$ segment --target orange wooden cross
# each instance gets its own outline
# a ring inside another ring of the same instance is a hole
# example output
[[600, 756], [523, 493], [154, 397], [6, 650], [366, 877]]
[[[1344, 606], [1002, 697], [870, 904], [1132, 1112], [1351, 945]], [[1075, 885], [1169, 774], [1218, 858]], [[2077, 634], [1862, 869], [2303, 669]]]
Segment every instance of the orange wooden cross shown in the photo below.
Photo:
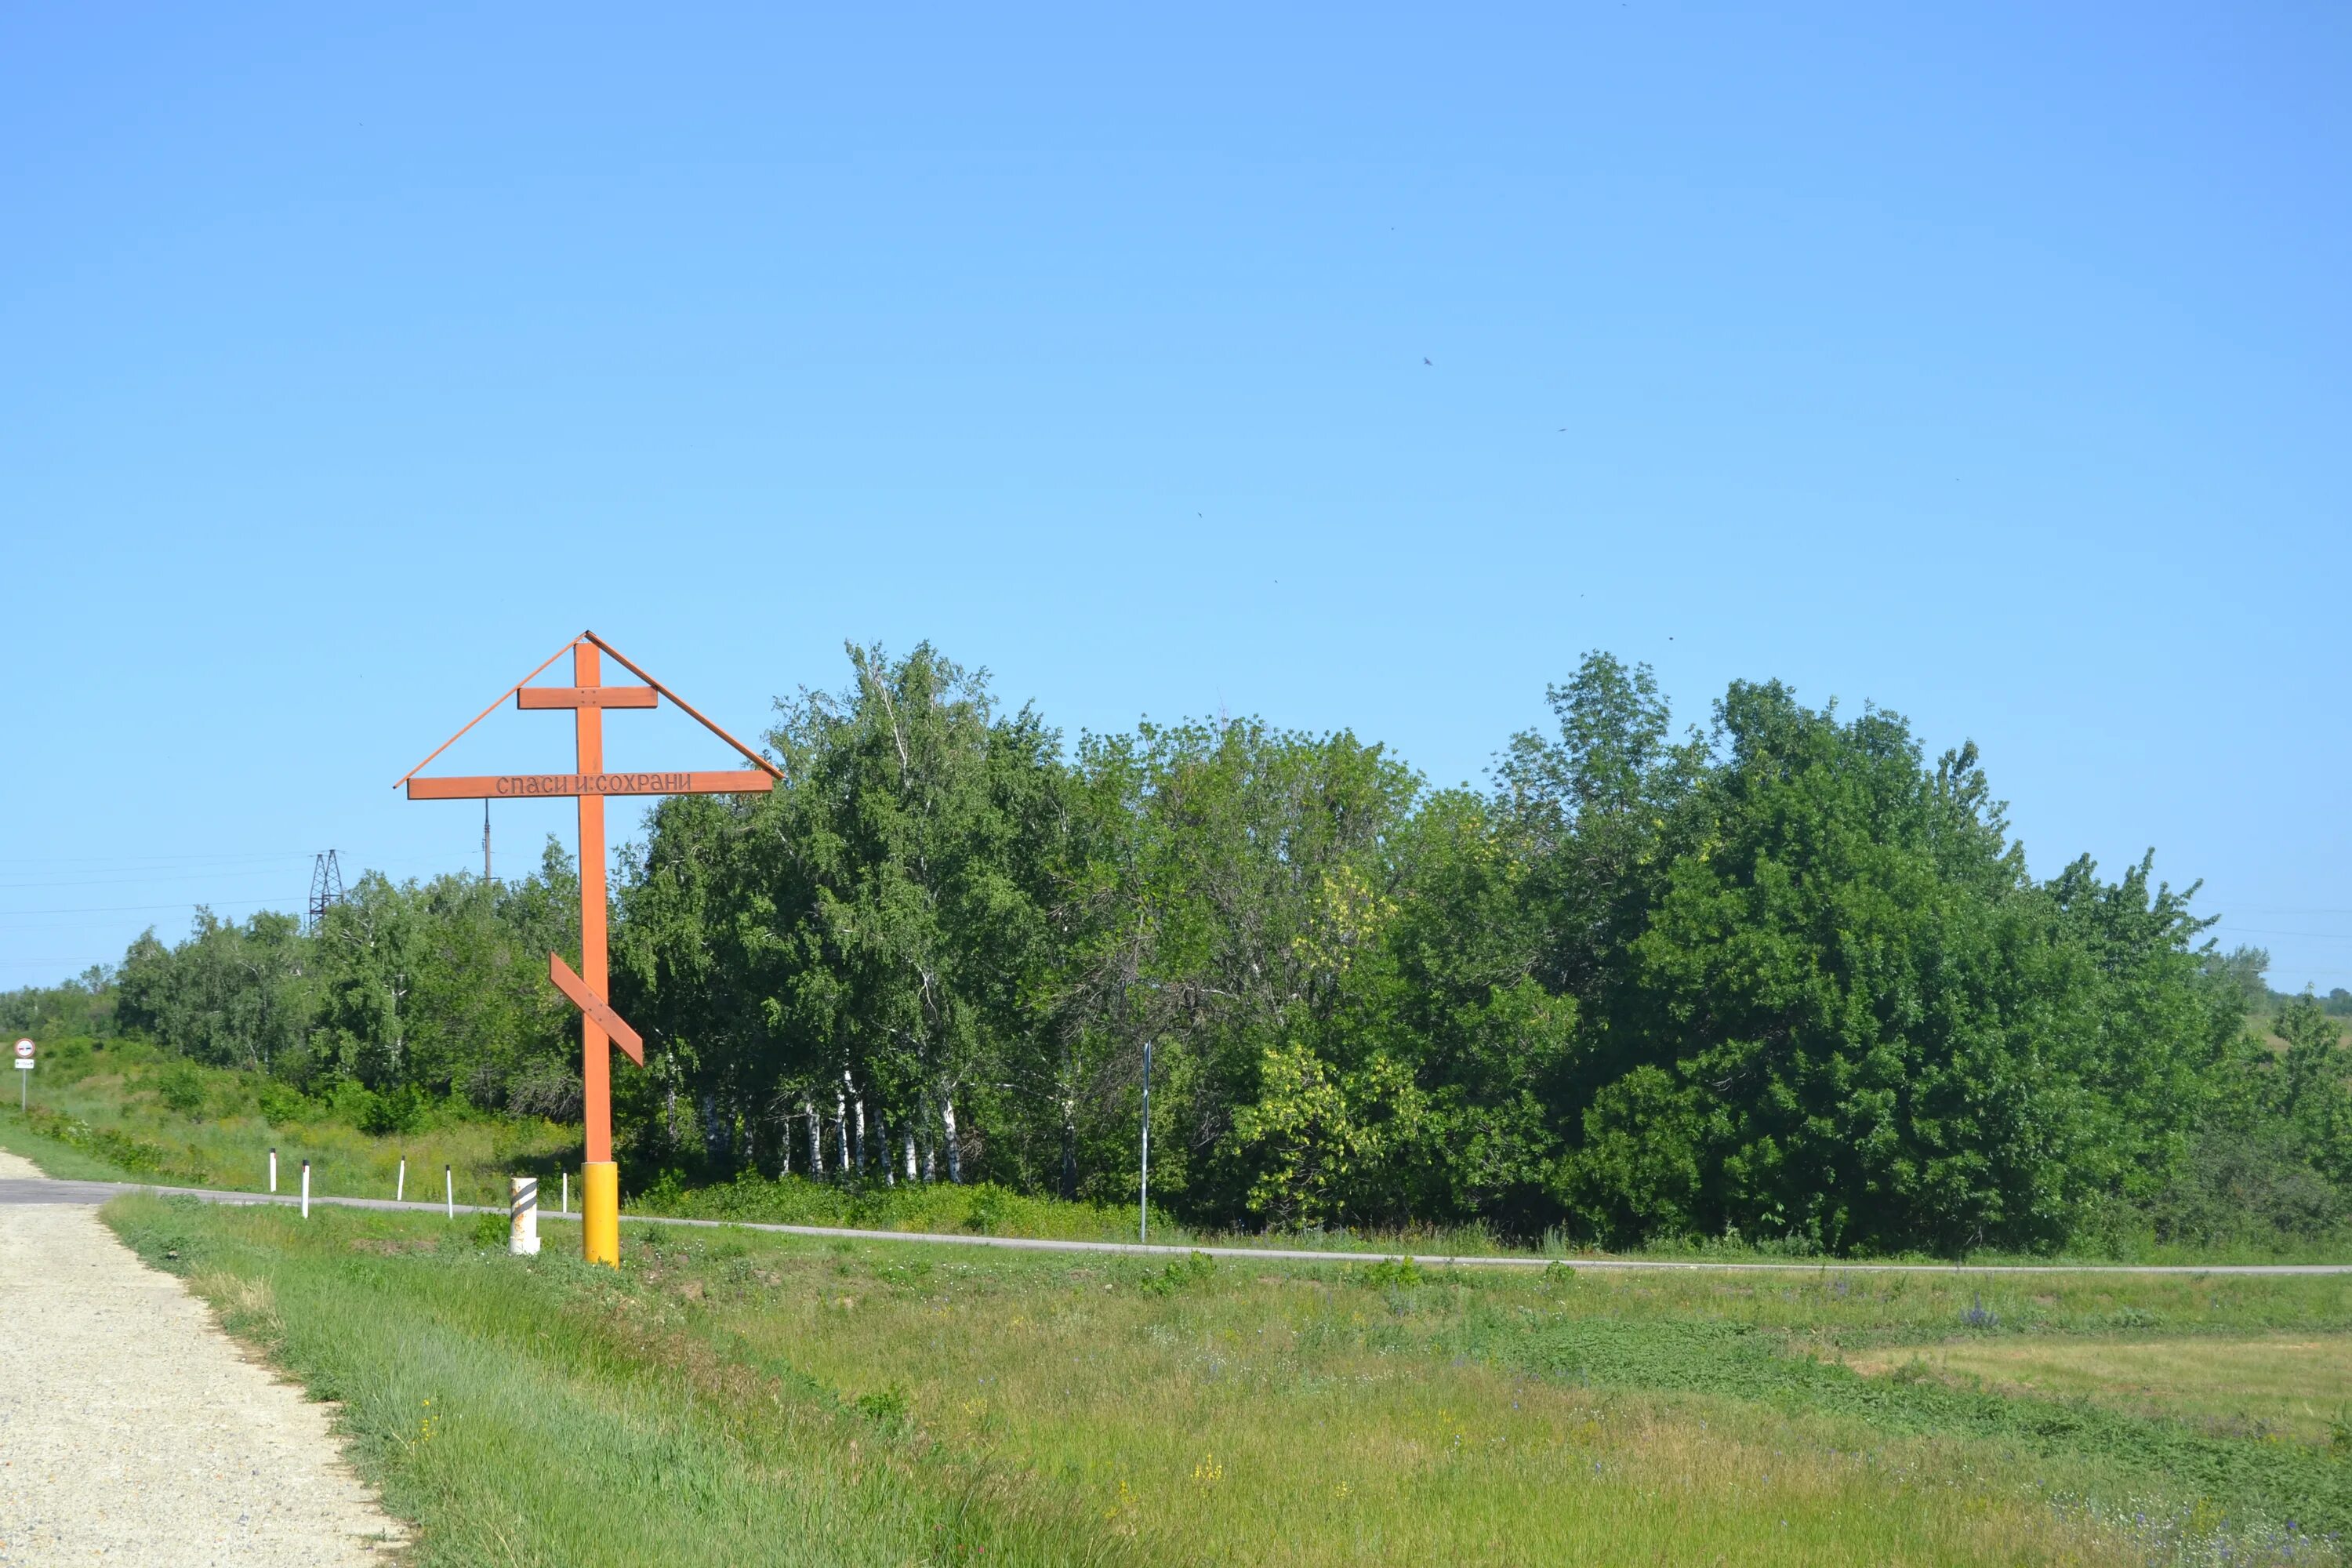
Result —
[[[617, 1263], [617, 1173], [612, 1158], [608, 1042], [617, 1043], [642, 1066], [642, 1039], [609, 1005], [604, 798], [610, 795], [766, 793], [782, 775], [775, 765], [743, 745], [591, 631], [570, 642], [517, 683], [400, 780], [412, 800], [577, 797], [582, 920], [582, 970], [576, 973], [557, 954], [550, 953], [550, 978], [582, 1013], [586, 1168], [583, 1172], [583, 1246], [590, 1261]], [[521, 710], [572, 710], [575, 718], [576, 770], [573, 773], [421, 778], [416, 775], [510, 696]], [[605, 709], [652, 709], [665, 697], [752, 763], [756, 771], [609, 773], [604, 768], [603, 720]], [[529, 685], [568, 650], [573, 657], [572, 685], [548, 687]], [[601, 655], [607, 653], [646, 684], [605, 687], [601, 679]]]

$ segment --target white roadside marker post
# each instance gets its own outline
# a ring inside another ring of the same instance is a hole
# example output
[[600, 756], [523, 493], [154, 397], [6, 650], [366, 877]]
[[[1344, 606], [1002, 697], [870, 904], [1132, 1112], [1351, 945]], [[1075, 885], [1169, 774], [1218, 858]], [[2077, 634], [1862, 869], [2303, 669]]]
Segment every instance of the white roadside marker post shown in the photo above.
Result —
[[537, 1182], [535, 1178], [516, 1175], [510, 1181], [510, 1256], [535, 1257], [541, 1248], [537, 1227]]
[[273, 1194], [278, 1192], [278, 1152], [273, 1146], [268, 1152], [268, 1192]]
[[568, 1217], [568, 1167], [562, 1173], [562, 1206], [559, 1212]]
[[302, 1163], [301, 1179], [301, 1217], [306, 1220], [309, 1216], [310, 1203], [310, 1163], [306, 1159]]
[[445, 1200], [446, 1206], [446, 1216], [454, 1220], [454, 1179], [451, 1166], [445, 1164]]
[[404, 1188], [405, 1159], [404, 1155], [400, 1160], [396, 1180], [395, 1201], [397, 1203], [404, 1201]]

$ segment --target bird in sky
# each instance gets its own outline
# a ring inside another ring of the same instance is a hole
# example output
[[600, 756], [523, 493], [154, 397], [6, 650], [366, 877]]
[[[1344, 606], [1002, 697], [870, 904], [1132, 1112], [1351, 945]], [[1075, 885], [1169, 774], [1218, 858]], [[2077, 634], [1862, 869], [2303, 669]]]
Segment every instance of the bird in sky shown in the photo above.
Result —
[[1425, 366], [1432, 365], [1433, 362], [1426, 356], [1424, 356], [1423, 363]]

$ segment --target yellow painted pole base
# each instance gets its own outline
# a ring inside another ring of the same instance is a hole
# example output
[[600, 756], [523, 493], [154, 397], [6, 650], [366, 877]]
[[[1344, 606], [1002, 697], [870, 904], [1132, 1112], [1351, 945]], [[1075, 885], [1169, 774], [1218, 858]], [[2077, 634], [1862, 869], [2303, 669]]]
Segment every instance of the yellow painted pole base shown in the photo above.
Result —
[[610, 1162], [585, 1163], [583, 1168], [583, 1231], [584, 1257], [588, 1262], [617, 1267], [619, 1259], [618, 1224], [617, 1163]]

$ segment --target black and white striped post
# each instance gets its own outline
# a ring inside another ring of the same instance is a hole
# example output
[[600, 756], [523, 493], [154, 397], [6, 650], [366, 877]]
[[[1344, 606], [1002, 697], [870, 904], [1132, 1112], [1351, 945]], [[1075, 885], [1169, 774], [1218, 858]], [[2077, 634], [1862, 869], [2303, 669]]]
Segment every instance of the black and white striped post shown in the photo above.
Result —
[[537, 1227], [537, 1204], [538, 1184], [535, 1177], [517, 1176], [510, 1179], [510, 1226], [509, 1251], [512, 1256], [535, 1257], [541, 1248]]

